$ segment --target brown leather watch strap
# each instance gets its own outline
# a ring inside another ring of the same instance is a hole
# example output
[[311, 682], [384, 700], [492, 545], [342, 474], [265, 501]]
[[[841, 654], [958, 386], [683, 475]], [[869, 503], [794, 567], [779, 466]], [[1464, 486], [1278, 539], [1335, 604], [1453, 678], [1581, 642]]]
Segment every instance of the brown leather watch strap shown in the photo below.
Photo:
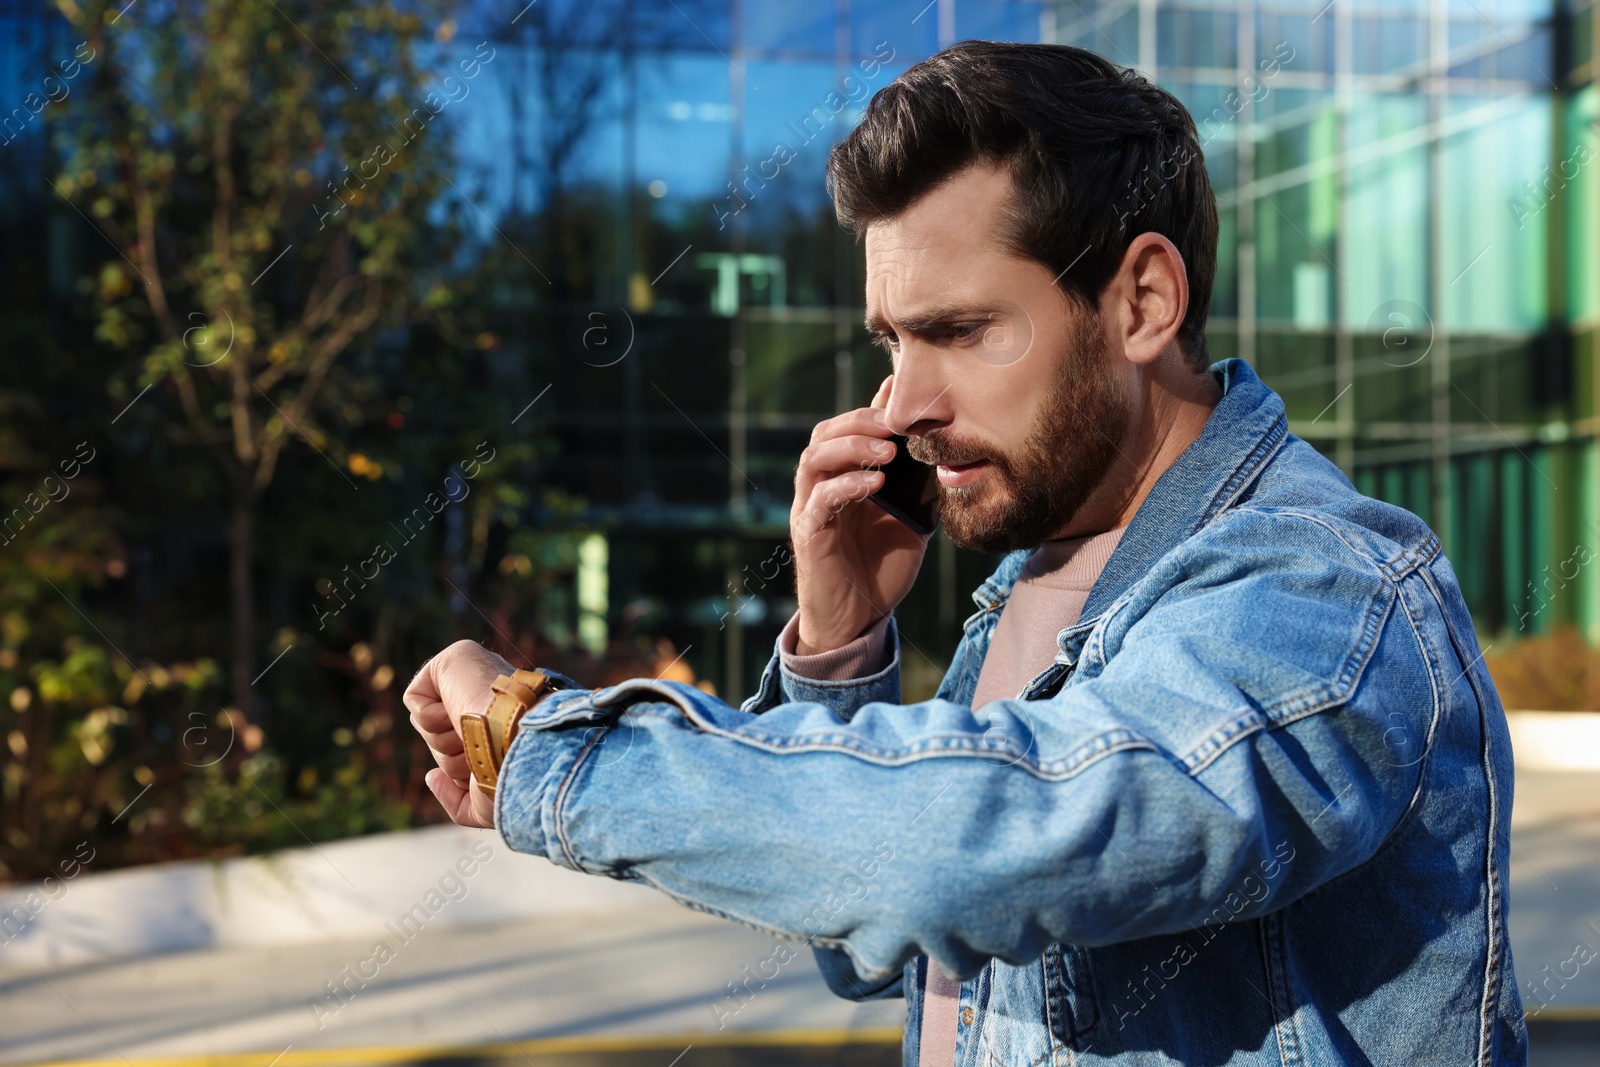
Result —
[[498, 771], [515, 736], [522, 716], [556, 687], [544, 671], [518, 669], [511, 675], [500, 675], [492, 684], [493, 695], [485, 712], [463, 714], [460, 725], [465, 757], [474, 778], [485, 792], [493, 796], [498, 780]]

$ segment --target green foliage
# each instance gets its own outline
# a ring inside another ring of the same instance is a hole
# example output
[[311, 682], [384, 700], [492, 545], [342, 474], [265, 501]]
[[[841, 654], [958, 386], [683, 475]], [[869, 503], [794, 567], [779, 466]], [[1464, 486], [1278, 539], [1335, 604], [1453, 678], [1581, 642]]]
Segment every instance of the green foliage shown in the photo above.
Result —
[[[502, 352], [500, 329], [530, 329], [525, 311], [567, 284], [556, 265], [554, 287], [497, 234], [475, 246], [481, 222], [450, 185], [453, 116], [477, 98], [444, 109], [402, 145], [396, 132], [438, 79], [476, 51], [434, 1], [317, 5], [301, 0], [146, 0], [112, 25], [120, 4], [58, 5], [94, 54], [70, 96], [44, 114], [51, 154], [22, 223], [0, 220], [0, 295], [0, 645], [0, 881], [40, 877], [87, 838], [99, 869], [165, 859], [233, 855], [444, 819], [421, 777], [434, 761], [409, 726], [400, 691], [426, 657], [463, 635], [585, 680], [689, 670], [673, 649], [632, 633], [597, 660], [573, 644], [571, 584], [585, 503], [539, 483], [559, 449], [518, 413], [550, 378], [549, 347], [536, 339]], [[507, 234], [544, 235], [568, 251], [573, 278], [592, 280], [607, 196], [566, 181], [561, 205], [502, 220]], [[462, 500], [403, 539], [396, 527], [482, 448], [490, 451]], [[360, 185], [346, 180], [383, 142], [396, 152]], [[58, 242], [50, 213], [82, 227], [82, 242]], [[386, 541], [394, 556], [375, 571], [367, 564]], [[49, 281], [66, 267], [77, 277], [76, 289]], [[570, 53], [551, 39], [550, 62]], [[536, 8], [521, 25], [545, 26]]]
[[243, 761], [233, 773], [216, 764], [202, 768], [188, 780], [182, 817], [196, 841], [210, 855], [243, 854], [408, 827], [412, 821], [412, 808], [385, 794], [371, 778], [359, 753], [353, 755], [326, 781], [314, 773], [301, 775], [301, 785], [310, 785], [309, 795], [293, 796], [286, 780], [288, 773], [282, 759], [273, 752], [265, 751]]

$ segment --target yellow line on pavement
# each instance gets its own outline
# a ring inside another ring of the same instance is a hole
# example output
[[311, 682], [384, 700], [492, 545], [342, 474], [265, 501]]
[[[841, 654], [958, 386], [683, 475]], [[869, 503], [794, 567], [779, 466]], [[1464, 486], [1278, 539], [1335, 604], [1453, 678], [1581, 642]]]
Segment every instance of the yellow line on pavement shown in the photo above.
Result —
[[1579, 1006], [1575, 1007], [1553, 1007], [1532, 1012], [1525, 1012], [1525, 1022], [1536, 1025], [1543, 1022], [1561, 1022], [1600, 1021], [1600, 1006]]
[[899, 1029], [882, 1027], [852, 1030], [792, 1030], [759, 1032], [689, 1033], [673, 1036], [547, 1038], [489, 1045], [434, 1046], [374, 1046], [347, 1048], [296, 1048], [292, 1045], [286, 1050], [171, 1057], [73, 1060], [38, 1063], [31, 1067], [103, 1067], [114, 1062], [133, 1067], [315, 1067], [322, 1065], [404, 1063], [448, 1057], [503, 1058], [544, 1054], [622, 1052], [654, 1049], [678, 1050], [686, 1046], [833, 1046], [855, 1044], [900, 1044], [903, 1035]]
[[[688, 1046], [774, 1046], [819, 1047], [847, 1045], [900, 1045], [903, 1033], [892, 1026], [851, 1030], [785, 1030], [758, 1032], [686, 1033], [681, 1035], [541, 1038], [509, 1043], [441, 1046], [290, 1047], [286, 1050], [132, 1059], [87, 1059], [39, 1062], [27, 1067], [104, 1067], [119, 1063], [131, 1067], [317, 1067], [345, 1064], [401, 1064], [445, 1058], [505, 1058], [568, 1053], [599, 1053], [649, 1050], [676, 1051]], [[1600, 1021], [1600, 1006], [1548, 1008], [1526, 1018], [1530, 1024]]]

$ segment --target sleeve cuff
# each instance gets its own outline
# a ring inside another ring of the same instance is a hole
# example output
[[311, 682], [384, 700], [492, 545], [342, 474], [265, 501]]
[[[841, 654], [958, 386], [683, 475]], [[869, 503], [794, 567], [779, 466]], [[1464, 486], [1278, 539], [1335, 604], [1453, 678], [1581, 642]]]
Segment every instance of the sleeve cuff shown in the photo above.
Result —
[[607, 740], [609, 725], [600, 720], [604, 714], [593, 707], [589, 700], [594, 690], [563, 690], [548, 696], [526, 714], [502, 764], [495, 794], [495, 828], [511, 850], [545, 856], [555, 864], [588, 873], [572, 850], [564, 834], [562, 805], [587, 756]]
[[795, 652], [798, 636], [798, 611], [788, 621], [779, 636], [777, 646], [783, 665], [789, 673], [801, 678], [824, 681], [836, 681], [862, 678], [879, 672], [886, 666], [889, 658], [887, 648], [888, 615], [881, 618], [862, 634], [843, 646], [826, 652], [804, 655]]

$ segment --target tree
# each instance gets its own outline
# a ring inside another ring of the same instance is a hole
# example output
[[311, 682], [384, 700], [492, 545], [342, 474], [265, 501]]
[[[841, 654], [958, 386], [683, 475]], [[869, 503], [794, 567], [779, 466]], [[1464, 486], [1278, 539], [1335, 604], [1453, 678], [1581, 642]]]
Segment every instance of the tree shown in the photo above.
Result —
[[228, 489], [232, 700], [248, 716], [257, 661], [254, 561], [258, 505], [292, 439], [307, 443], [357, 492], [352, 459], [331, 427], [347, 404], [335, 365], [384, 326], [404, 326], [432, 313], [439, 289], [428, 282], [441, 267], [420, 255], [424, 236], [441, 236], [424, 214], [445, 184], [452, 136], [441, 114], [494, 57], [494, 47], [454, 41], [454, 26], [432, 0], [395, 4], [371, 0], [336, 6], [286, 0], [150, 0], [134, 9], [56, 0], [93, 51], [94, 78], [58, 128], [56, 191], [89, 217], [120, 255], [102, 271], [97, 297], [97, 337], [136, 358], [113, 384], [133, 404], [154, 386], [178, 409], [171, 436], [212, 455]]

